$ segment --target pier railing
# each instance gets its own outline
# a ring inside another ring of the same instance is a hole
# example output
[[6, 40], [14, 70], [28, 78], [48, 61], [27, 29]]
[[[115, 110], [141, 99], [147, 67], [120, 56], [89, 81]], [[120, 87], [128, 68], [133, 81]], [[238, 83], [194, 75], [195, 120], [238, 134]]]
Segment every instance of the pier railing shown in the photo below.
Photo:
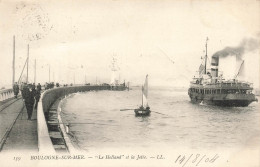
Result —
[[44, 92], [41, 97], [41, 98], [38, 103], [37, 114], [37, 123], [38, 141], [38, 145], [39, 153], [55, 153], [54, 146], [53, 148], [52, 142], [50, 138], [46, 121], [44, 112], [42, 107], [44, 103], [43, 104], [42, 100], [45, 95], [45, 92]]
[[41, 95], [41, 99], [39, 100], [38, 107], [37, 111], [38, 111], [37, 117], [38, 133], [38, 148], [40, 153], [51, 153], [55, 152], [54, 148], [51, 141], [48, 130], [46, 119], [48, 119], [49, 111], [50, 108], [55, 101], [59, 98], [63, 97], [72, 93], [89, 91], [94, 90], [94, 91], [101, 90], [109, 90], [110, 86], [105, 85], [101, 86], [96, 86], [98, 85], [93, 86], [88, 85], [84, 86], [78, 86], [60, 87], [52, 89], [50, 89], [46, 91]]
[[14, 97], [13, 90], [14, 89], [2, 89], [4, 90], [0, 90], [0, 101], [3, 101], [10, 98]]

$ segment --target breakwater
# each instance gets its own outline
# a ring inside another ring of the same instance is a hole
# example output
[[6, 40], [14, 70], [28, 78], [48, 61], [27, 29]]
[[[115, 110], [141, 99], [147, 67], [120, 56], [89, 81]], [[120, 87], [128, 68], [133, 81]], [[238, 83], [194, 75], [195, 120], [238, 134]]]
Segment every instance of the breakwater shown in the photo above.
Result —
[[37, 110], [38, 111], [37, 118], [38, 138], [38, 148], [40, 153], [55, 153], [55, 151], [49, 135], [48, 128], [46, 120], [48, 120], [49, 110], [50, 108], [57, 99], [62, 98], [70, 94], [78, 92], [94, 91], [105, 90], [111, 90], [111, 87], [108, 85], [101, 86], [93, 85], [87, 85], [85, 86], [79, 86], [61, 87], [48, 90], [43, 93], [39, 102]]

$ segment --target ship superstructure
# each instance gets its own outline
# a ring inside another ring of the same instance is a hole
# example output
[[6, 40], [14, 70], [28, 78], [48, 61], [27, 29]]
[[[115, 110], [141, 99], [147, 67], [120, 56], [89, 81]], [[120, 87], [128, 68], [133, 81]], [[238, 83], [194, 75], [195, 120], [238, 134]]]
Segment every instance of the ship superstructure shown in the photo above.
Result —
[[[232, 79], [227, 81], [223, 78], [223, 74], [219, 75], [218, 67], [219, 65], [219, 59], [218, 55], [213, 54], [211, 61], [211, 69], [207, 72], [207, 47], [208, 37], [206, 43], [206, 53], [204, 63], [200, 65], [199, 71], [199, 75], [194, 77], [190, 83], [190, 87], [188, 91], [188, 94], [192, 102], [209, 104], [223, 106], [248, 106], [252, 102], [257, 100], [255, 96], [252, 92], [253, 88], [253, 84], [248, 82], [242, 82], [237, 79], [237, 75]], [[245, 62], [243, 60], [241, 64], [239, 71]]]

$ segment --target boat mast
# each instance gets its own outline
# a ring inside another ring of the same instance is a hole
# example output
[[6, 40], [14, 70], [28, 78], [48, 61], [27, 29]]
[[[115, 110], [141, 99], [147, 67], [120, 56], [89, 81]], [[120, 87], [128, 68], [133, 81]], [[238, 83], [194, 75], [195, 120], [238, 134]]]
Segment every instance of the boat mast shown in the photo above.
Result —
[[206, 74], [207, 64], [207, 46], [208, 36], [206, 39], [206, 46], [205, 44], [206, 50], [205, 61], [205, 65], [204, 74]]

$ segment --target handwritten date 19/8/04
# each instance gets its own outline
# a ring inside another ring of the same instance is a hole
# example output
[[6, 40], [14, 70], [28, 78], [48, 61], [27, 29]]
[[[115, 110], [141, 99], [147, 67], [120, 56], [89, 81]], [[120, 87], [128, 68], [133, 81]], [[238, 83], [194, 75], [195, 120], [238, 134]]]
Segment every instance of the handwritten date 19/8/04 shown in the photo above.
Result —
[[185, 167], [185, 165], [192, 164], [195, 166], [199, 166], [199, 164], [206, 163], [211, 163], [211, 164], [215, 162], [219, 157], [218, 154], [216, 154], [212, 157], [206, 156], [207, 155], [195, 154], [191, 154], [187, 156], [185, 155], [179, 155], [175, 161], [175, 165], [176, 164], [182, 165], [182, 167]]

